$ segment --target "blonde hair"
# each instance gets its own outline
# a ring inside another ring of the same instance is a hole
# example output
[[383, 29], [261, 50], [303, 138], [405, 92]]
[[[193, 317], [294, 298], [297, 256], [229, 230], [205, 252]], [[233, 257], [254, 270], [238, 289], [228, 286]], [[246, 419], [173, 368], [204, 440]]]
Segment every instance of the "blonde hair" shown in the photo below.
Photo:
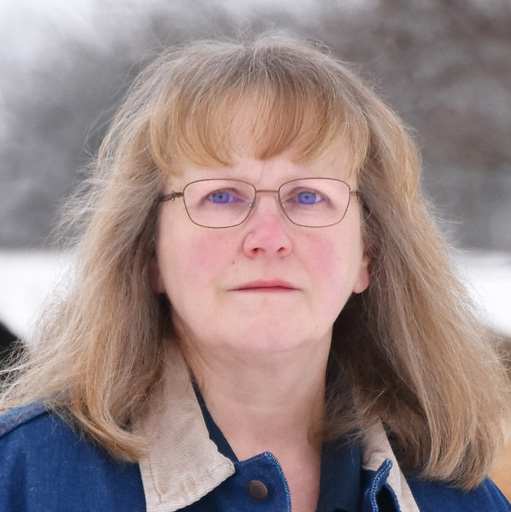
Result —
[[[328, 380], [329, 412], [325, 435], [342, 436], [355, 426], [362, 428], [382, 420], [403, 467], [429, 479], [452, 482], [466, 490], [479, 484], [501, 444], [503, 411], [507, 410], [505, 374], [456, 277], [452, 274], [445, 249], [418, 188], [419, 156], [402, 122], [355, 75], [320, 48], [286, 39], [263, 37], [250, 44], [199, 42], [166, 51], [140, 75], [119, 111], [100, 150], [85, 199], [81, 193], [74, 197], [64, 219], [71, 213], [82, 233], [77, 249], [78, 268], [70, 292], [40, 330], [37, 346], [3, 393], [0, 406], [4, 409], [39, 399], [53, 409], [65, 412], [114, 456], [137, 461], [145, 444], [130, 432], [129, 423], [141, 415], [147, 398], [162, 375], [165, 345], [172, 336], [169, 301], [153, 292], [149, 282], [149, 263], [154, 253], [159, 200], [165, 180], [179, 172], [179, 158], [184, 157], [202, 165], [229, 164], [234, 131], [240, 122], [246, 122], [252, 136], [254, 156], [264, 160], [292, 147], [298, 159], [311, 159], [329, 148], [347, 153], [358, 176], [365, 207], [365, 236], [371, 260], [371, 283], [367, 292], [352, 297], [335, 323]], [[349, 387], [355, 408], [344, 392]]]

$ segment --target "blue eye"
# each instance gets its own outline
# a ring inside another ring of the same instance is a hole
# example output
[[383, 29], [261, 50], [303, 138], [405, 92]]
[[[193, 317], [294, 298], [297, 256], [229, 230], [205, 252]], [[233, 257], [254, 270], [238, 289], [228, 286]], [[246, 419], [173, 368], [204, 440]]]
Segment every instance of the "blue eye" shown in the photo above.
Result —
[[210, 193], [209, 200], [211, 201], [218, 204], [224, 204], [229, 203], [234, 201], [234, 199], [232, 195], [225, 191], [218, 191], [220, 192], [215, 192], [211, 194]]
[[228, 189], [221, 189], [207, 193], [204, 197], [204, 200], [215, 205], [233, 205], [238, 203], [242, 203], [247, 201], [246, 194], [247, 193], [234, 188], [230, 188]]
[[321, 195], [315, 192], [307, 191], [306, 192], [302, 192], [297, 195], [296, 200], [299, 204], [310, 205], [310, 204], [314, 204], [322, 200], [322, 199]]

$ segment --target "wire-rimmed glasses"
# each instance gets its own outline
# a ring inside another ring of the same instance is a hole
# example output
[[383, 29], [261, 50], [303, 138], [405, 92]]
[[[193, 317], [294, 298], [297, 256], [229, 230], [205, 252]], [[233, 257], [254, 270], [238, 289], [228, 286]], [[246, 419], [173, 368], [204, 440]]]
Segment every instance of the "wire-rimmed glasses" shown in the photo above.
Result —
[[285, 182], [276, 190], [257, 189], [251, 183], [233, 179], [204, 179], [188, 183], [181, 192], [171, 192], [160, 197], [160, 201], [174, 201], [182, 196], [189, 219], [197, 225], [210, 228], [225, 228], [240, 225], [249, 217], [257, 202], [258, 195], [269, 193], [276, 194], [280, 208], [289, 221], [298, 226], [311, 227], [327, 227], [341, 222], [347, 211], [352, 196], [360, 197], [359, 192], [351, 189], [346, 182], [333, 178], [319, 177], [297, 179]]

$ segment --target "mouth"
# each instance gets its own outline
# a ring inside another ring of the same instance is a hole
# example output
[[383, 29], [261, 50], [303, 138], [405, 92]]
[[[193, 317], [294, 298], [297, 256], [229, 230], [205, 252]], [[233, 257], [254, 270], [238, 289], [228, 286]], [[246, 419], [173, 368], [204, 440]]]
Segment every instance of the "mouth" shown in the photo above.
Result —
[[255, 281], [247, 283], [233, 289], [233, 291], [244, 292], [266, 292], [275, 293], [290, 292], [295, 291], [298, 289], [287, 282], [279, 280], [272, 280], [270, 281]]

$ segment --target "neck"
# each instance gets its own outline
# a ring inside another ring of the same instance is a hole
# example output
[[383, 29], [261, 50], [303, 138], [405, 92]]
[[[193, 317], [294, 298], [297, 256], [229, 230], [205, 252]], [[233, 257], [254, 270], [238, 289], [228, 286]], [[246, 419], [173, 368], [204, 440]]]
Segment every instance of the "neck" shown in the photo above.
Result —
[[324, 412], [325, 379], [328, 350], [319, 351], [317, 345], [314, 350], [304, 350], [302, 354], [290, 353], [259, 356], [252, 354], [246, 357], [212, 354], [204, 358], [195, 357], [187, 359], [196, 378], [209, 411], [239, 459], [244, 460], [266, 450], [285, 458], [285, 454], [301, 452], [306, 453], [319, 452], [319, 448], [311, 440], [311, 436], [322, 421]]
[[321, 448], [311, 435], [323, 420], [326, 370], [329, 348], [329, 342], [281, 353], [258, 355], [222, 354], [212, 351], [200, 358], [198, 354], [191, 358], [185, 356], [196, 378], [210, 413], [239, 460], [246, 460], [265, 451], [271, 452], [278, 460], [287, 480], [291, 496], [292, 508], [298, 512], [314, 510], [319, 496]]

